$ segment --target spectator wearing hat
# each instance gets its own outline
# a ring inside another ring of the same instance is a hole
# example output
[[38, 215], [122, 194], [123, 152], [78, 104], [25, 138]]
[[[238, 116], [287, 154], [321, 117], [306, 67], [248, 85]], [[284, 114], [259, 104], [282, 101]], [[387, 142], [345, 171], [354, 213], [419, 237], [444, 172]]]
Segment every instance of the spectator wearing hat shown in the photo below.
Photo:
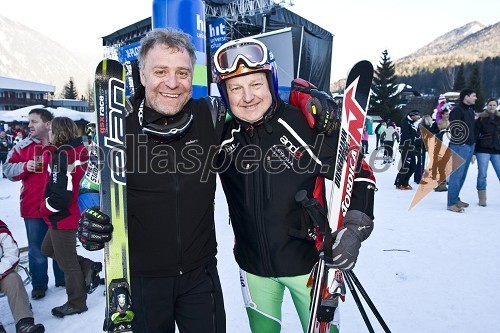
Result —
[[436, 117], [435, 119], [437, 124], [441, 119], [445, 111], [450, 111], [452, 107], [451, 106], [447, 101], [444, 95], [442, 93], [439, 97], [438, 102], [438, 104], [436, 108], [437, 112], [436, 113]]
[[420, 112], [417, 110], [411, 110], [401, 123], [401, 143], [400, 147], [401, 155], [401, 166], [395, 181], [396, 189], [403, 190], [412, 190], [412, 188], [409, 184], [409, 180], [415, 171], [416, 165], [416, 141], [419, 140], [420, 135], [418, 129], [417, 122], [420, 118]]

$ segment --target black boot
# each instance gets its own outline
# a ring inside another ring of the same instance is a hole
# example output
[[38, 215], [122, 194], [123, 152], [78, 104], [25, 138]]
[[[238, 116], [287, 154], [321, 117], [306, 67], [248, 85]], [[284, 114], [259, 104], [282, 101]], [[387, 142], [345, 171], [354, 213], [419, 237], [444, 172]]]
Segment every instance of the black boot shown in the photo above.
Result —
[[34, 287], [31, 294], [33, 300], [37, 300], [42, 298], [45, 297], [47, 289], [47, 287], [46, 286], [43, 286], [39, 287]]
[[41, 324], [34, 324], [34, 319], [32, 318], [24, 318], [20, 320], [19, 320], [17, 324], [16, 325], [16, 333], [41, 333], [45, 332], [45, 327]]
[[99, 274], [102, 270], [102, 263], [98, 262], [93, 262], [90, 268], [85, 277], [85, 281], [87, 290], [88, 295], [89, 294], [93, 293], [100, 283], [100, 279]]
[[87, 305], [82, 308], [74, 308], [69, 305], [67, 303], [63, 305], [52, 309], [52, 314], [57, 317], [62, 318], [68, 315], [79, 314], [88, 310]]

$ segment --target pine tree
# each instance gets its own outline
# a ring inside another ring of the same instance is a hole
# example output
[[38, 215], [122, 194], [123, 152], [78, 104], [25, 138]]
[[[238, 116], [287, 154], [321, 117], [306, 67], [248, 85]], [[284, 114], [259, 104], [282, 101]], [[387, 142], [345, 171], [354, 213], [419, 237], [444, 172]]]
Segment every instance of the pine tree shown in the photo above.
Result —
[[477, 98], [475, 105], [475, 108], [476, 112], [481, 112], [485, 103], [484, 94], [483, 96], [481, 85], [481, 80], [479, 68], [477, 65], [475, 65], [472, 73], [469, 78], [469, 82], [468, 86], [473, 90], [476, 92]]
[[378, 115], [385, 119], [399, 119], [397, 107], [400, 101], [400, 93], [397, 93], [397, 86], [396, 82], [397, 78], [395, 74], [395, 67], [386, 49], [382, 53], [381, 60], [376, 69], [372, 87], [372, 95], [370, 101], [369, 115]]
[[459, 92], [465, 88], [466, 88], [465, 79], [464, 69], [464, 65], [462, 62], [461, 65], [460, 65], [453, 85], [453, 89], [455, 92]]
[[91, 84], [90, 80], [87, 84], [87, 87], [85, 95], [86, 96], [85, 99], [86, 100], [89, 102], [89, 110], [94, 110], [94, 97], [93, 92], [94, 94], [92, 82]]
[[69, 81], [64, 87], [63, 91], [63, 95], [65, 99], [77, 99], [78, 97], [78, 93], [74, 83], [72, 76]]

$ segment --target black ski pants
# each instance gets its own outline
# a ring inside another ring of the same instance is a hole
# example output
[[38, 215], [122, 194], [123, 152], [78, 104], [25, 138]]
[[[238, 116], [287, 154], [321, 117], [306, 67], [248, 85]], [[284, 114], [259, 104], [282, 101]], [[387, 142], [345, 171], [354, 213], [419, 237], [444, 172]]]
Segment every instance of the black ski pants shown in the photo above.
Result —
[[416, 155], [415, 151], [413, 147], [409, 149], [402, 149], [401, 154], [401, 167], [395, 181], [395, 185], [398, 186], [398, 185], [405, 186], [409, 185], [410, 176], [411, 177], [415, 171], [416, 165]]
[[217, 261], [214, 257], [208, 264], [186, 273], [172, 277], [131, 277], [131, 295], [135, 318], [133, 322], [133, 333], [175, 333], [175, 323], [180, 333], [204, 332], [209, 333], [226, 333], [225, 313], [221, 287], [216, 265]]

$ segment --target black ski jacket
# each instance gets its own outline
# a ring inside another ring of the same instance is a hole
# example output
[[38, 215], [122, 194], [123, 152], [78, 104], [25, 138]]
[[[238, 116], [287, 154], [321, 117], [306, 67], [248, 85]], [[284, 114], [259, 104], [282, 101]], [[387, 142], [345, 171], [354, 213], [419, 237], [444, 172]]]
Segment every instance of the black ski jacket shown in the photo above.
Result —
[[[314, 197], [325, 203], [324, 175], [331, 178], [337, 146], [338, 136], [326, 137], [309, 128], [300, 110], [279, 100], [276, 111], [270, 120], [256, 126], [233, 120], [226, 124], [218, 160], [219, 173], [228, 204], [231, 221], [235, 235], [234, 255], [240, 267], [247, 272], [261, 276], [272, 277], [297, 276], [309, 273], [319, 257], [314, 242], [302, 236], [302, 206], [293, 199], [297, 191], [303, 189], [307, 191], [309, 198]], [[373, 194], [375, 186], [373, 175], [368, 167], [355, 175], [366, 180], [355, 182], [351, 208], [364, 212], [373, 220]]]
[[[127, 136], [126, 144], [127, 160], [127, 192], [128, 230], [131, 276], [162, 277], [179, 275], [206, 264], [216, 256], [216, 239], [214, 223], [214, 201], [216, 185], [215, 173], [210, 171], [209, 167], [216, 154], [216, 146], [220, 141], [220, 133], [224, 124], [225, 108], [220, 115], [212, 116], [209, 98], [190, 100], [180, 113], [173, 118], [180, 117], [183, 113], [191, 111], [194, 118], [187, 134], [177, 140], [167, 143], [154, 142], [145, 135], [139, 122], [138, 111], [142, 96], [136, 96], [132, 101], [135, 109], [127, 118], [126, 124]], [[151, 109], [144, 108], [144, 118], [151, 122], [165, 117]], [[172, 118], [166, 120], [176, 120]]]
[[450, 134], [451, 132], [450, 143], [460, 145], [463, 144], [472, 145], [476, 143], [475, 124], [475, 112], [474, 105], [467, 105], [461, 101], [458, 105], [453, 108], [449, 115], [450, 125]]

